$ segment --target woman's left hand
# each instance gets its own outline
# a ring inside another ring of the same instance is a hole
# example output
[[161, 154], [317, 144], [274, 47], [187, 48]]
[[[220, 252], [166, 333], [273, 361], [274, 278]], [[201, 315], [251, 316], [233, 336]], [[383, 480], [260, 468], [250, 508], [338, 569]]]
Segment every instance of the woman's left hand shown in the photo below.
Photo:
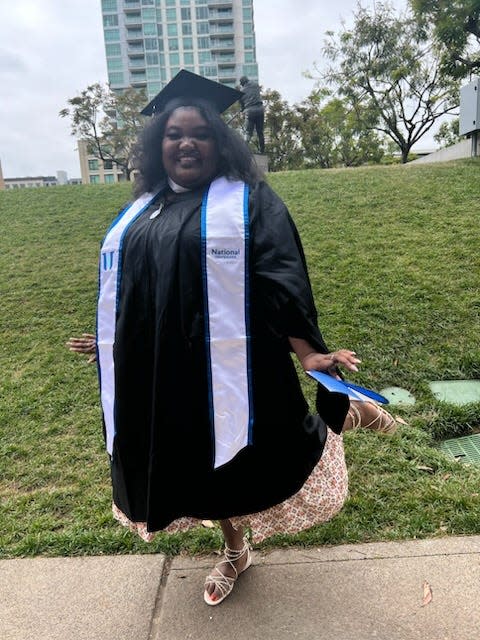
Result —
[[361, 363], [360, 359], [356, 357], [356, 352], [345, 349], [341, 349], [328, 354], [322, 354], [317, 352], [313, 352], [306, 355], [301, 361], [302, 366], [306, 371], [311, 370], [323, 371], [335, 377], [338, 377], [337, 368], [340, 365], [349, 371], [358, 372], [357, 365]]
[[96, 339], [94, 334], [83, 333], [81, 337], [74, 337], [70, 338], [66, 345], [70, 351], [80, 353], [91, 354], [88, 359], [87, 363], [92, 363], [96, 361]]

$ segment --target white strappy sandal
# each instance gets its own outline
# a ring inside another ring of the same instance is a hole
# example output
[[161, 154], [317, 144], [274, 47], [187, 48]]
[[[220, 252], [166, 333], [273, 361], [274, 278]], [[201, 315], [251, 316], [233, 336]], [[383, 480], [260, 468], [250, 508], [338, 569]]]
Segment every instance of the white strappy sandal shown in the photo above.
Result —
[[[351, 401], [350, 406], [344, 426], [344, 430], [351, 430], [361, 428], [365, 428], [377, 431], [386, 434], [391, 434], [395, 432], [397, 427], [395, 418], [389, 413], [375, 402], [369, 401], [361, 402]], [[378, 411], [372, 419], [371, 412], [373, 406]]]
[[[220, 604], [231, 592], [239, 575], [249, 568], [252, 562], [251, 548], [246, 538], [243, 539], [244, 546], [239, 550], [231, 549], [225, 545], [224, 554], [224, 559], [215, 566], [216, 573], [209, 574], [205, 581], [205, 585], [214, 583], [215, 587], [215, 591], [221, 593], [217, 599], [213, 600], [208, 592], [204, 590], [204, 600], [206, 604], [213, 606]], [[233, 569], [235, 575], [232, 577], [224, 575], [219, 567], [227, 562]], [[233, 563], [237, 561], [247, 553], [247, 560], [243, 569], [239, 572], [236, 568]]]

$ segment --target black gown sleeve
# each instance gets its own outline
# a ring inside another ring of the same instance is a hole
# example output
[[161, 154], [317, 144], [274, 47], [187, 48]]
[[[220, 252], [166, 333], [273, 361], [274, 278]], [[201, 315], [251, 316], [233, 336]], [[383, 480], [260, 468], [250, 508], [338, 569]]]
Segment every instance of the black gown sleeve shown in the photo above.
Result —
[[309, 342], [313, 348], [322, 353], [328, 353], [328, 349], [318, 328], [317, 321], [317, 314], [314, 302], [304, 254], [300, 238], [294, 223], [285, 205], [266, 183], [260, 183], [252, 193], [251, 198], [252, 268], [254, 274], [255, 288], [262, 315], [268, 331], [281, 341], [288, 341], [288, 337], [302, 338]]
[[[261, 182], [252, 191], [250, 199], [251, 225], [251, 258], [254, 298], [260, 320], [258, 324], [260, 333], [267, 339], [272, 339], [278, 342], [278, 348], [291, 349], [288, 337], [305, 339], [319, 353], [329, 353], [317, 323], [317, 313], [314, 301], [303, 248], [298, 232], [286, 206], [266, 183]], [[317, 385], [317, 409], [320, 415], [333, 430], [340, 434], [349, 404], [348, 397], [342, 394], [327, 392], [323, 386]]]

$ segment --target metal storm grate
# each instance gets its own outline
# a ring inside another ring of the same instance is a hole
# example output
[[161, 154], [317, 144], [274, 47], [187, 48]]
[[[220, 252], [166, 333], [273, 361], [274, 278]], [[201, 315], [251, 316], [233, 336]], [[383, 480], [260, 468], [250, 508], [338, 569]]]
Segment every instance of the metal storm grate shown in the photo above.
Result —
[[480, 434], [476, 434], [444, 441], [439, 445], [440, 450], [449, 455], [462, 462], [480, 464]]

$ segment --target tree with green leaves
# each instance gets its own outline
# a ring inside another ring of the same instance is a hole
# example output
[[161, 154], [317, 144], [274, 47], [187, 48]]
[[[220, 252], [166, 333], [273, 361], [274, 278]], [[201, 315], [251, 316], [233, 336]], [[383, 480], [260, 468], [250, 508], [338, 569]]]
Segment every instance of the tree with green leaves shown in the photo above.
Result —
[[445, 148], [453, 145], [463, 140], [464, 140], [464, 136], [459, 136], [459, 118], [456, 118], [450, 121], [442, 123], [437, 132], [434, 136], [434, 140], [439, 144], [441, 148]]
[[458, 105], [458, 86], [456, 82], [446, 81], [440, 72], [439, 64], [424, 28], [420, 27], [410, 12], [397, 17], [391, 5], [378, 3], [372, 11], [360, 6], [354, 16], [354, 28], [348, 29], [344, 26], [340, 34], [328, 33], [329, 38], [323, 50], [330, 64], [326, 71], [320, 71], [315, 67], [320, 80], [334, 87], [340, 96], [344, 97], [366, 129], [376, 130], [391, 139], [400, 150], [403, 162], [407, 161], [410, 150], [432, 127], [439, 118], [454, 111]]
[[297, 127], [297, 121], [294, 108], [289, 105], [287, 101], [283, 100], [279, 92], [275, 90], [267, 90], [262, 93], [262, 99], [264, 103], [265, 115], [266, 153], [269, 158], [269, 169], [275, 171], [299, 168], [303, 166], [303, 156], [300, 138]]
[[96, 83], [89, 86], [78, 95], [68, 100], [69, 107], [60, 111], [60, 117], [71, 117], [71, 131], [73, 135], [86, 141], [88, 152], [103, 161], [110, 161], [116, 163], [123, 171], [126, 180], [129, 180], [133, 168], [130, 163], [131, 152], [136, 140], [138, 133], [144, 125], [146, 119], [140, 113], [147, 101], [144, 91], [130, 87], [121, 92], [114, 92], [107, 86]]
[[480, 0], [409, 0], [419, 23], [422, 27], [428, 25], [433, 26], [433, 35], [441, 53], [441, 63], [442, 71], [453, 78], [464, 78], [475, 73], [480, 73]]
[[365, 124], [368, 120], [368, 115], [364, 109], [359, 119], [357, 112], [351, 108], [346, 99], [335, 97], [323, 102], [329, 95], [328, 91], [315, 90], [306, 100], [295, 106], [304, 157], [305, 165], [326, 168], [337, 166], [357, 166], [371, 162], [379, 162], [384, 153], [384, 144], [381, 137]]

